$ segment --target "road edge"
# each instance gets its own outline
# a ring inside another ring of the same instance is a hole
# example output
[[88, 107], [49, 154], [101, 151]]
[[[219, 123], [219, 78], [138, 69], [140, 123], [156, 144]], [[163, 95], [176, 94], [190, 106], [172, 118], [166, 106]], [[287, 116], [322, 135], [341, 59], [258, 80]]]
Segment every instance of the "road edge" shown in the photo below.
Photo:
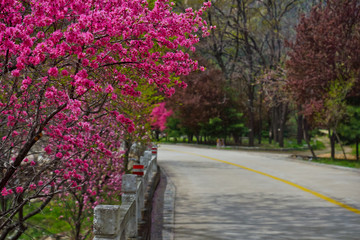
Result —
[[175, 215], [175, 204], [176, 190], [175, 186], [168, 175], [163, 167], [159, 166], [161, 174], [165, 177], [166, 181], [166, 186], [164, 194], [163, 216], [163, 225], [162, 236], [162, 240], [174, 240]]

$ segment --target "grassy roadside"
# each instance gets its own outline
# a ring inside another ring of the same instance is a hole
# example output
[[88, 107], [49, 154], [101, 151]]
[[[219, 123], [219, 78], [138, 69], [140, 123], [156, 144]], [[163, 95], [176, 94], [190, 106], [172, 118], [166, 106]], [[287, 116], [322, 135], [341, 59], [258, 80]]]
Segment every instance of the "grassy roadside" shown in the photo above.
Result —
[[[42, 212], [36, 215], [29, 219], [28, 224], [30, 226], [24, 234], [19, 238], [22, 240], [26, 240], [43, 239], [47, 237], [51, 237], [54, 239], [60, 239], [60, 236], [67, 238], [67, 233], [71, 232], [71, 227], [68, 222], [64, 218], [65, 212], [64, 208], [60, 206], [56, 202], [51, 202]], [[29, 211], [33, 210], [42, 203], [38, 203], [40, 202], [32, 204], [28, 210]]]
[[319, 158], [315, 160], [316, 159], [314, 159], [310, 161], [324, 164], [326, 164], [340, 166], [344, 167], [355, 168], [360, 168], [360, 161], [352, 160], [339, 159], [323, 158]]

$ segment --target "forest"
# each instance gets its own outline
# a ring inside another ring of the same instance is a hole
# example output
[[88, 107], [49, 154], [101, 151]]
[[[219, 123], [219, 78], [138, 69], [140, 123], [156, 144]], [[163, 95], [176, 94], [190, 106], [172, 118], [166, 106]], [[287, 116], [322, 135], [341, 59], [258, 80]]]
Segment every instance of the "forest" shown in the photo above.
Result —
[[[163, 131], [168, 140], [214, 144], [218, 138], [224, 139], [227, 145], [261, 146], [265, 144], [274, 144], [281, 148], [294, 145], [312, 149], [314, 144], [311, 139], [317, 134], [327, 135], [331, 146], [331, 158], [335, 157], [335, 145], [353, 145], [359, 160], [358, 148], [360, 132], [359, 66], [360, 22], [359, 1], [351, 1], [246, 0], [218, 0], [212, 2], [212, 7], [204, 14], [204, 18], [212, 28], [210, 36], [201, 40], [197, 46], [196, 58], [200, 64], [206, 66], [206, 71], [193, 73], [182, 78], [188, 85], [187, 90], [176, 92], [174, 96], [166, 101], [166, 106], [172, 113], [167, 122], [167, 129]], [[177, 1], [178, 12], [190, 7], [200, 6], [201, 1]]]

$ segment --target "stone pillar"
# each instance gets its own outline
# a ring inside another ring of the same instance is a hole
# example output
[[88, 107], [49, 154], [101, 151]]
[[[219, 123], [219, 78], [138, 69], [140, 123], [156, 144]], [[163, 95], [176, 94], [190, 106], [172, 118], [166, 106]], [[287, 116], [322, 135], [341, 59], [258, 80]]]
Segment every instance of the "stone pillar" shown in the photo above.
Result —
[[95, 207], [94, 212], [94, 240], [120, 240], [120, 222], [121, 218], [120, 213], [120, 206], [118, 205], [99, 205]]
[[147, 158], [144, 156], [140, 156], [140, 164], [143, 165], [144, 165], [145, 169], [147, 167], [149, 162]]
[[[124, 174], [122, 180], [122, 189], [123, 193], [122, 198], [122, 206], [126, 207], [127, 206], [131, 205], [131, 203], [135, 201], [137, 210], [139, 208], [139, 204], [137, 194], [137, 176], [132, 174]], [[137, 237], [138, 233], [137, 231], [138, 221], [137, 211], [135, 211], [135, 215], [130, 217], [132, 218], [131, 219], [128, 225], [128, 235], [131, 237]]]
[[152, 148], [152, 157], [155, 157], [152, 169], [152, 171], [157, 172], [157, 159], [158, 151], [158, 147], [155, 143]]
[[144, 151], [144, 157], [148, 160], [146, 161], [150, 161], [152, 156], [152, 152], [150, 151]]

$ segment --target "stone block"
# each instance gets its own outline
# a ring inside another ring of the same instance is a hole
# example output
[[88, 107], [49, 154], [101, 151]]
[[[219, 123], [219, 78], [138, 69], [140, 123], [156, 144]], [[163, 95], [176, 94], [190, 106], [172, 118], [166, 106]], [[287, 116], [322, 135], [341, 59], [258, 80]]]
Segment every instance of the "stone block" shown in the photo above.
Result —
[[135, 195], [137, 188], [137, 176], [132, 174], [124, 174], [122, 178], [122, 189], [124, 193], [128, 193], [129, 194], [134, 193]]
[[99, 205], [95, 207], [94, 212], [94, 230], [95, 238], [93, 238], [99, 240], [102, 239], [119, 239], [120, 218], [121, 218], [120, 210], [120, 206], [118, 205]]

